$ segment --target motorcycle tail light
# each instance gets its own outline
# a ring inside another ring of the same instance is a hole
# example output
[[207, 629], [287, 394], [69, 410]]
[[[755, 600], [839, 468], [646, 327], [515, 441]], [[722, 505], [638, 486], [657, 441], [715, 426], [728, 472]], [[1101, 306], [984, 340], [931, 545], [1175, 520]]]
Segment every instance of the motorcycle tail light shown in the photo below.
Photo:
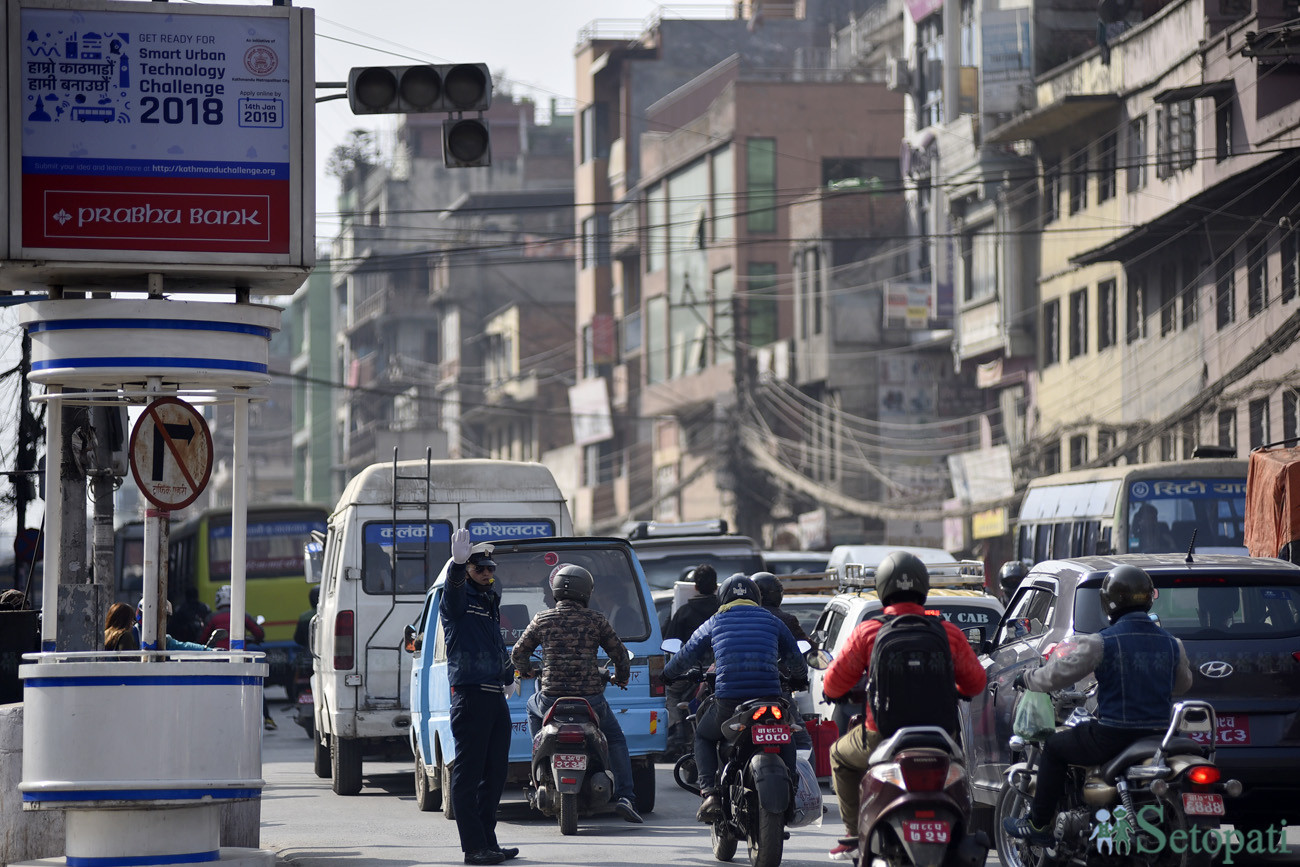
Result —
[[557, 740], [559, 743], [574, 744], [580, 744], [585, 742], [585, 733], [582, 727], [578, 725], [561, 725], [557, 733]]
[[775, 719], [780, 720], [782, 717], [782, 713], [781, 709], [777, 706], [772, 706], [770, 709], [772, 714]]
[[336, 671], [348, 671], [354, 667], [354, 612], [350, 610], [341, 610], [336, 615], [334, 630], [334, 647], [333, 666]]
[[1191, 768], [1187, 771], [1187, 777], [1193, 783], [1199, 785], [1209, 785], [1218, 782], [1220, 778], [1220, 772], [1217, 767], [1210, 765], [1199, 765]]
[[756, 721], [760, 719], [764, 714], [768, 712], [769, 708], [766, 706], [764, 706], [759, 708], [754, 711], [751, 718]]
[[650, 696], [665, 696], [666, 689], [662, 676], [665, 660], [664, 655], [653, 655], [648, 658], [648, 670], [649, 692]]
[[940, 754], [904, 754], [898, 758], [898, 765], [906, 789], [910, 791], [941, 791], [948, 776], [950, 761], [948, 757]]

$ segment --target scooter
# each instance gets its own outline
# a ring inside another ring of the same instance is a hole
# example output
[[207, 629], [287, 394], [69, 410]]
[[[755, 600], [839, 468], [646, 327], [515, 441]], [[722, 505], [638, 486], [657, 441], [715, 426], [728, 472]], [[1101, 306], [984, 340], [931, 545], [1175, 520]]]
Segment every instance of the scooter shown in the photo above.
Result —
[[[579, 814], [591, 814], [613, 801], [614, 781], [607, 740], [599, 725], [599, 718], [589, 703], [582, 697], [567, 696], [556, 699], [543, 718], [542, 727], [534, 739], [530, 779], [532, 786], [527, 796], [530, 805], [547, 816], [556, 818], [562, 835], [569, 836], [576, 833]], [[607, 660], [604, 677], [613, 683]]]
[[859, 850], [866, 865], [882, 862], [890, 867], [982, 867], [992, 845], [985, 831], [971, 832], [972, 794], [963, 751], [943, 728], [934, 726], [915, 726], [900, 729], [877, 747], [870, 757], [870, 765], [860, 784]]

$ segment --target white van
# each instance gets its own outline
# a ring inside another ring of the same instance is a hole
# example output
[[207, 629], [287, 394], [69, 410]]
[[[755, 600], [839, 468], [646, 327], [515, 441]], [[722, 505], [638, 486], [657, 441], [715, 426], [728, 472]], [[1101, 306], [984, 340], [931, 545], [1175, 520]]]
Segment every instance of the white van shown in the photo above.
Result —
[[321, 594], [311, 633], [314, 668], [311, 680], [316, 731], [315, 772], [320, 778], [331, 778], [335, 793], [352, 796], [361, 790], [363, 756], [409, 752], [411, 656], [403, 651], [404, 628], [419, 618], [427, 591], [450, 556], [451, 533], [458, 527], [468, 528], [474, 542], [572, 535], [572, 522], [564, 497], [549, 470], [541, 464], [490, 460], [433, 460], [425, 459], [372, 464], [350, 481], [329, 520], [320, 572]]

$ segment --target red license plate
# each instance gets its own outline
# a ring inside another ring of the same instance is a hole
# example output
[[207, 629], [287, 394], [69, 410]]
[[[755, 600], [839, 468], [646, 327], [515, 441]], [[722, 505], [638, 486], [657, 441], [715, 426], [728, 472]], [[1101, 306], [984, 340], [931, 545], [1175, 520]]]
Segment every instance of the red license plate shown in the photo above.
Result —
[[[1237, 746], [1250, 744], [1250, 738], [1249, 717], [1245, 715], [1218, 715], [1217, 720], [1217, 731], [1216, 746]], [[1186, 735], [1199, 742], [1204, 743], [1208, 741], [1208, 734], [1196, 732]]]
[[585, 770], [587, 766], [587, 756], [584, 754], [554, 754], [552, 758], [552, 764], [555, 769], [580, 770]]
[[904, 842], [947, 844], [950, 839], [950, 827], [948, 821], [938, 820], [903, 820]]
[[1185, 814], [1189, 815], [1202, 816], [1225, 816], [1225, 810], [1222, 796], [1218, 794], [1204, 793], [1184, 793], [1182, 796]]
[[752, 743], [760, 745], [776, 745], [790, 743], [792, 739], [791, 731], [789, 727], [781, 725], [756, 725], [751, 728], [752, 736]]

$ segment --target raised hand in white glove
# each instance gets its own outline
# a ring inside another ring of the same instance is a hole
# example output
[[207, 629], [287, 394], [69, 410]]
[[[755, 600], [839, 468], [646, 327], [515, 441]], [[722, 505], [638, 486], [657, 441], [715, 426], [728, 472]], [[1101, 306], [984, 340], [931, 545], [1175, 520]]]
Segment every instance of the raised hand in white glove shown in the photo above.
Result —
[[453, 534], [451, 542], [451, 551], [453, 561], [458, 564], [463, 564], [467, 562], [471, 553], [472, 545], [469, 531], [464, 528], [459, 528]]

